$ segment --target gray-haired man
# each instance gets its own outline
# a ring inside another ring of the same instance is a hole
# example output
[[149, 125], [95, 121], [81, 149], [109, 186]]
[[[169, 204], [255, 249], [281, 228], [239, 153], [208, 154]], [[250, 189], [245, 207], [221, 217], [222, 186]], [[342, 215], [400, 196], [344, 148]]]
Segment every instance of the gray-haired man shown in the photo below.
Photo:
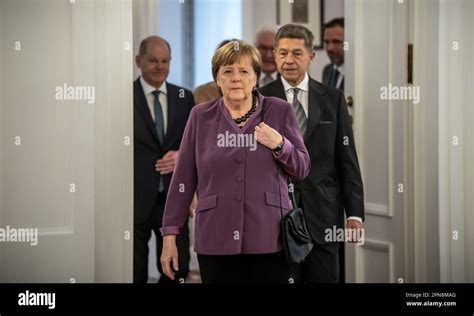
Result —
[[[288, 24], [280, 28], [275, 37], [274, 51], [276, 64], [281, 77], [260, 89], [262, 95], [279, 97], [292, 103], [311, 161], [311, 172], [303, 181], [295, 181], [295, 193], [298, 206], [302, 206], [315, 246], [301, 266], [302, 281], [308, 283], [337, 283], [339, 279], [339, 240], [332, 240], [335, 234], [328, 234], [328, 230], [342, 229], [346, 227], [352, 229], [361, 229], [364, 216], [363, 188], [350, 120], [344, 95], [342, 91], [317, 82], [308, 76], [308, 69], [315, 56], [313, 49], [313, 34], [306, 28], [300, 25]], [[344, 226], [344, 214], [348, 220]]]

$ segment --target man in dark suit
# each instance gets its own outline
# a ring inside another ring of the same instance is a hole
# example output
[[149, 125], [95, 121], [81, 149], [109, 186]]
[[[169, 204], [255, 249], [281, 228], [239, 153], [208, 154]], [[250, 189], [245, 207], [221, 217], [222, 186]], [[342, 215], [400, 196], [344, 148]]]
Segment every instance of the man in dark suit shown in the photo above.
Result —
[[344, 18], [335, 18], [324, 25], [324, 31], [323, 40], [326, 52], [331, 62], [331, 63], [325, 66], [323, 70], [323, 83], [339, 89], [344, 90]]
[[[344, 229], [344, 209], [347, 216], [346, 227], [350, 229], [361, 229], [364, 216], [363, 188], [354, 139], [343, 91], [317, 82], [308, 76], [307, 72], [315, 54], [313, 50], [313, 35], [308, 29], [300, 25], [288, 24], [279, 29], [275, 39], [275, 59], [281, 77], [259, 90], [263, 95], [281, 97], [292, 104], [311, 159], [311, 172], [303, 181], [295, 181], [295, 195], [298, 205], [303, 209], [315, 246], [300, 268], [303, 281], [309, 283], [337, 283], [339, 279], [338, 242], [333, 237], [334, 229]], [[348, 241], [358, 241], [354, 238]]]
[[[163, 273], [160, 262], [163, 242], [159, 229], [162, 225], [162, 219], [167, 193], [175, 165], [182, 136], [191, 109], [194, 105], [194, 100], [191, 92], [185, 89], [166, 82], [169, 72], [171, 57], [171, 49], [168, 42], [161, 37], [151, 36], [141, 42], [136, 60], [137, 67], [141, 69], [141, 75], [134, 83], [134, 283], [146, 283], [148, 278], [148, 243], [153, 229], [156, 237], [157, 266], [161, 276], [159, 283], [168, 283], [173, 282]], [[180, 252], [179, 270], [175, 282], [184, 282], [189, 271], [189, 233], [185, 224], [185, 230], [176, 241]]]

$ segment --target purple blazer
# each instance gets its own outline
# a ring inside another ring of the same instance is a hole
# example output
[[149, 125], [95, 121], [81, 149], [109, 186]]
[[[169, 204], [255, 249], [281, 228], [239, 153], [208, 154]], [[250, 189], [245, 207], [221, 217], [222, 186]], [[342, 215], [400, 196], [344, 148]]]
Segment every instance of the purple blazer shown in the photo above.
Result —
[[[288, 175], [300, 180], [308, 175], [310, 168], [310, 159], [302, 138], [292, 106], [287, 102], [275, 97], [265, 97], [258, 93], [258, 106], [256, 111], [242, 129], [235, 123], [225, 105], [222, 98], [195, 106], [191, 112], [183, 136], [178, 159], [172, 178], [167, 198], [161, 231], [162, 235], [178, 235], [188, 216], [188, 209], [196, 190], [198, 198], [195, 222], [195, 251], [200, 254], [217, 255], [274, 253], [282, 249], [280, 222], [282, 217], [293, 208], [288, 193], [287, 181]], [[262, 120], [284, 136], [284, 145], [278, 155], [268, 148], [255, 141], [254, 129]]]

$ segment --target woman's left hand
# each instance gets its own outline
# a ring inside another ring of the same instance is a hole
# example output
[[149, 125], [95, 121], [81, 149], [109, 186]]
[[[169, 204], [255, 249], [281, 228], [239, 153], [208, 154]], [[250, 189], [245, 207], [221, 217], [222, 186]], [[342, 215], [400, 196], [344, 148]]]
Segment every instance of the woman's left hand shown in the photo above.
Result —
[[274, 129], [268, 125], [263, 122], [262, 122], [255, 127], [255, 135], [258, 142], [272, 150], [276, 148], [280, 143], [283, 139], [283, 136], [280, 134]]

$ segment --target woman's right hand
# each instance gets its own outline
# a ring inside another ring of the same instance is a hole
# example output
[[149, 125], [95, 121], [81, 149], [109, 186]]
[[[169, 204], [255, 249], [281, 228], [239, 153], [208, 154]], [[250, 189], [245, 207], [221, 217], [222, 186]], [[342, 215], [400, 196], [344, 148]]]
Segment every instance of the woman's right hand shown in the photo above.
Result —
[[163, 237], [163, 247], [161, 257], [160, 259], [163, 271], [170, 279], [174, 280], [175, 278], [174, 273], [171, 268], [172, 267], [174, 271], [178, 271], [179, 267], [178, 262], [178, 253], [176, 243], [176, 235], [168, 235]]

